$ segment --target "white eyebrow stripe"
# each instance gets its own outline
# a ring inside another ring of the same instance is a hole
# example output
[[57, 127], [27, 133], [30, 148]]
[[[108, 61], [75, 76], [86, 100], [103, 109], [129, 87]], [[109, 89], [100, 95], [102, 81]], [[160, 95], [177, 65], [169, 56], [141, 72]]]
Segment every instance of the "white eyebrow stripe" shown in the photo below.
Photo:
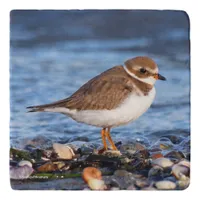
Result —
[[155, 78], [151, 76], [147, 78], [143, 78], [143, 79], [138, 77], [134, 74], [129, 71], [126, 66], [127, 65], [123, 65], [124, 68], [127, 73], [132, 77], [142, 82], [152, 85], [156, 82], [156, 79]]

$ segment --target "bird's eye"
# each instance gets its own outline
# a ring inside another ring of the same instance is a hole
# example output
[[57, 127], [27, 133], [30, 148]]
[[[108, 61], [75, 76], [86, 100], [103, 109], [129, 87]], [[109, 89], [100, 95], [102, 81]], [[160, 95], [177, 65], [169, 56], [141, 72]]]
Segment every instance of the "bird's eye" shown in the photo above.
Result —
[[146, 73], [146, 69], [142, 68], [140, 70], [141, 73]]

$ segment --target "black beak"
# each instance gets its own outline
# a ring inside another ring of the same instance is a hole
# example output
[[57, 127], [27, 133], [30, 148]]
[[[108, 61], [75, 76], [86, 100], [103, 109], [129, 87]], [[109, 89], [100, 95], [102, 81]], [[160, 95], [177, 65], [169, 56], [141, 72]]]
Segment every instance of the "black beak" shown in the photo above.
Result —
[[155, 74], [154, 77], [155, 79], [160, 80], [166, 81], [165, 80], [167, 79], [165, 77], [159, 74]]
[[159, 74], [158, 75], [158, 79], [161, 80], [165, 81], [167, 79], [165, 77]]

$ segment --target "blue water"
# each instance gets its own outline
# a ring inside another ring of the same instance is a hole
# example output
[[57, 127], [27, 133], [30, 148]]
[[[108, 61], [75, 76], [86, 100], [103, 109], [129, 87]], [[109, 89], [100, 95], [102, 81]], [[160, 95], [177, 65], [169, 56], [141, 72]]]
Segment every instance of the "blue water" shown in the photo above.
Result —
[[99, 128], [77, 123], [71, 119], [61, 114], [51, 113], [26, 113], [26, 107], [28, 106], [48, 103], [65, 98], [77, 90], [80, 86], [93, 77], [115, 65], [122, 64], [126, 60], [135, 56], [144, 55], [151, 57], [157, 62], [161, 74], [167, 78], [167, 81], [158, 81], [155, 86], [157, 92], [155, 100], [150, 109], [136, 121], [130, 124], [112, 130], [112, 136], [114, 140], [126, 140], [136, 137], [145, 137], [151, 141], [163, 133], [169, 131], [176, 135], [187, 132], [189, 135], [190, 119], [190, 101], [189, 94], [190, 90], [189, 53], [189, 24], [186, 14], [182, 12], [164, 11], [11, 11], [10, 40], [10, 65], [11, 115], [10, 130], [11, 146], [18, 146], [23, 138], [32, 138], [41, 135], [48, 137], [53, 141], [71, 138], [77, 136], [87, 136], [90, 141], [100, 141]]

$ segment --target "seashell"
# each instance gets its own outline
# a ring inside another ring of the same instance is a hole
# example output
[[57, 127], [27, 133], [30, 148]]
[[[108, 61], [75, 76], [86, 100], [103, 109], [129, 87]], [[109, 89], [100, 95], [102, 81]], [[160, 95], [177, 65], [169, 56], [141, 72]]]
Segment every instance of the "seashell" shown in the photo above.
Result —
[[152, 165], [157, 165], [164, 168], [171, 167], [174, 163], [170, 160], [166, 158], [158, 158], [152, 161]]
[[92, 179], [96, 179], [100, 180], [102, 179], [102, 175], [101, 171], [94, 167], [88, 167], [84, 169], [82, 175], [83, 180], [87, 183], [88, 183], [88, 181]]
[[91, 188], [89, 189], [96, 190], [105, 190], [107, 188], [103, 180], [95, 179], [89, 179], [87, 183], [89, 184], [87, 185]]
[[66, 145], [57, 143], [54, 143], [53, 146], [54, 151], [56, 152], [59, 158], [65, 159], [69, 159], [69, 160], [74, 158], [75, 155], [73, 149], [70, 147]]
[[32, 173], [34, 171], [33, 168], [27, 165], [23, 165], [25, 166], [15, 167], [11, 167], [10, 170], [10, 178], [13, 179], [27, 179]]
[[155, 183], [156, 188], [162, 190], [171, 190], [176, 188], [176, 184], [173, 182], [165, 180], [161, 181], [159, 181]]
[[19, 162], [18, 165], [19, 166], [21, 167], [26, 165], [32, 168], [32, 163], [31, 162], [26, 160], [23, 160]]
[[190, 168], [190, 162], [189, 161], [184, 159], [185, 160], [182, 160], [177, 164], [185, 166], [189, 168]]
[[175, 164], [172, 168], [172, 173], [176, 178], [180, 180], [184, 180], [185, 178], [185, 176], [189, 176], [189, 168], [183, 165], [177, 164]]

